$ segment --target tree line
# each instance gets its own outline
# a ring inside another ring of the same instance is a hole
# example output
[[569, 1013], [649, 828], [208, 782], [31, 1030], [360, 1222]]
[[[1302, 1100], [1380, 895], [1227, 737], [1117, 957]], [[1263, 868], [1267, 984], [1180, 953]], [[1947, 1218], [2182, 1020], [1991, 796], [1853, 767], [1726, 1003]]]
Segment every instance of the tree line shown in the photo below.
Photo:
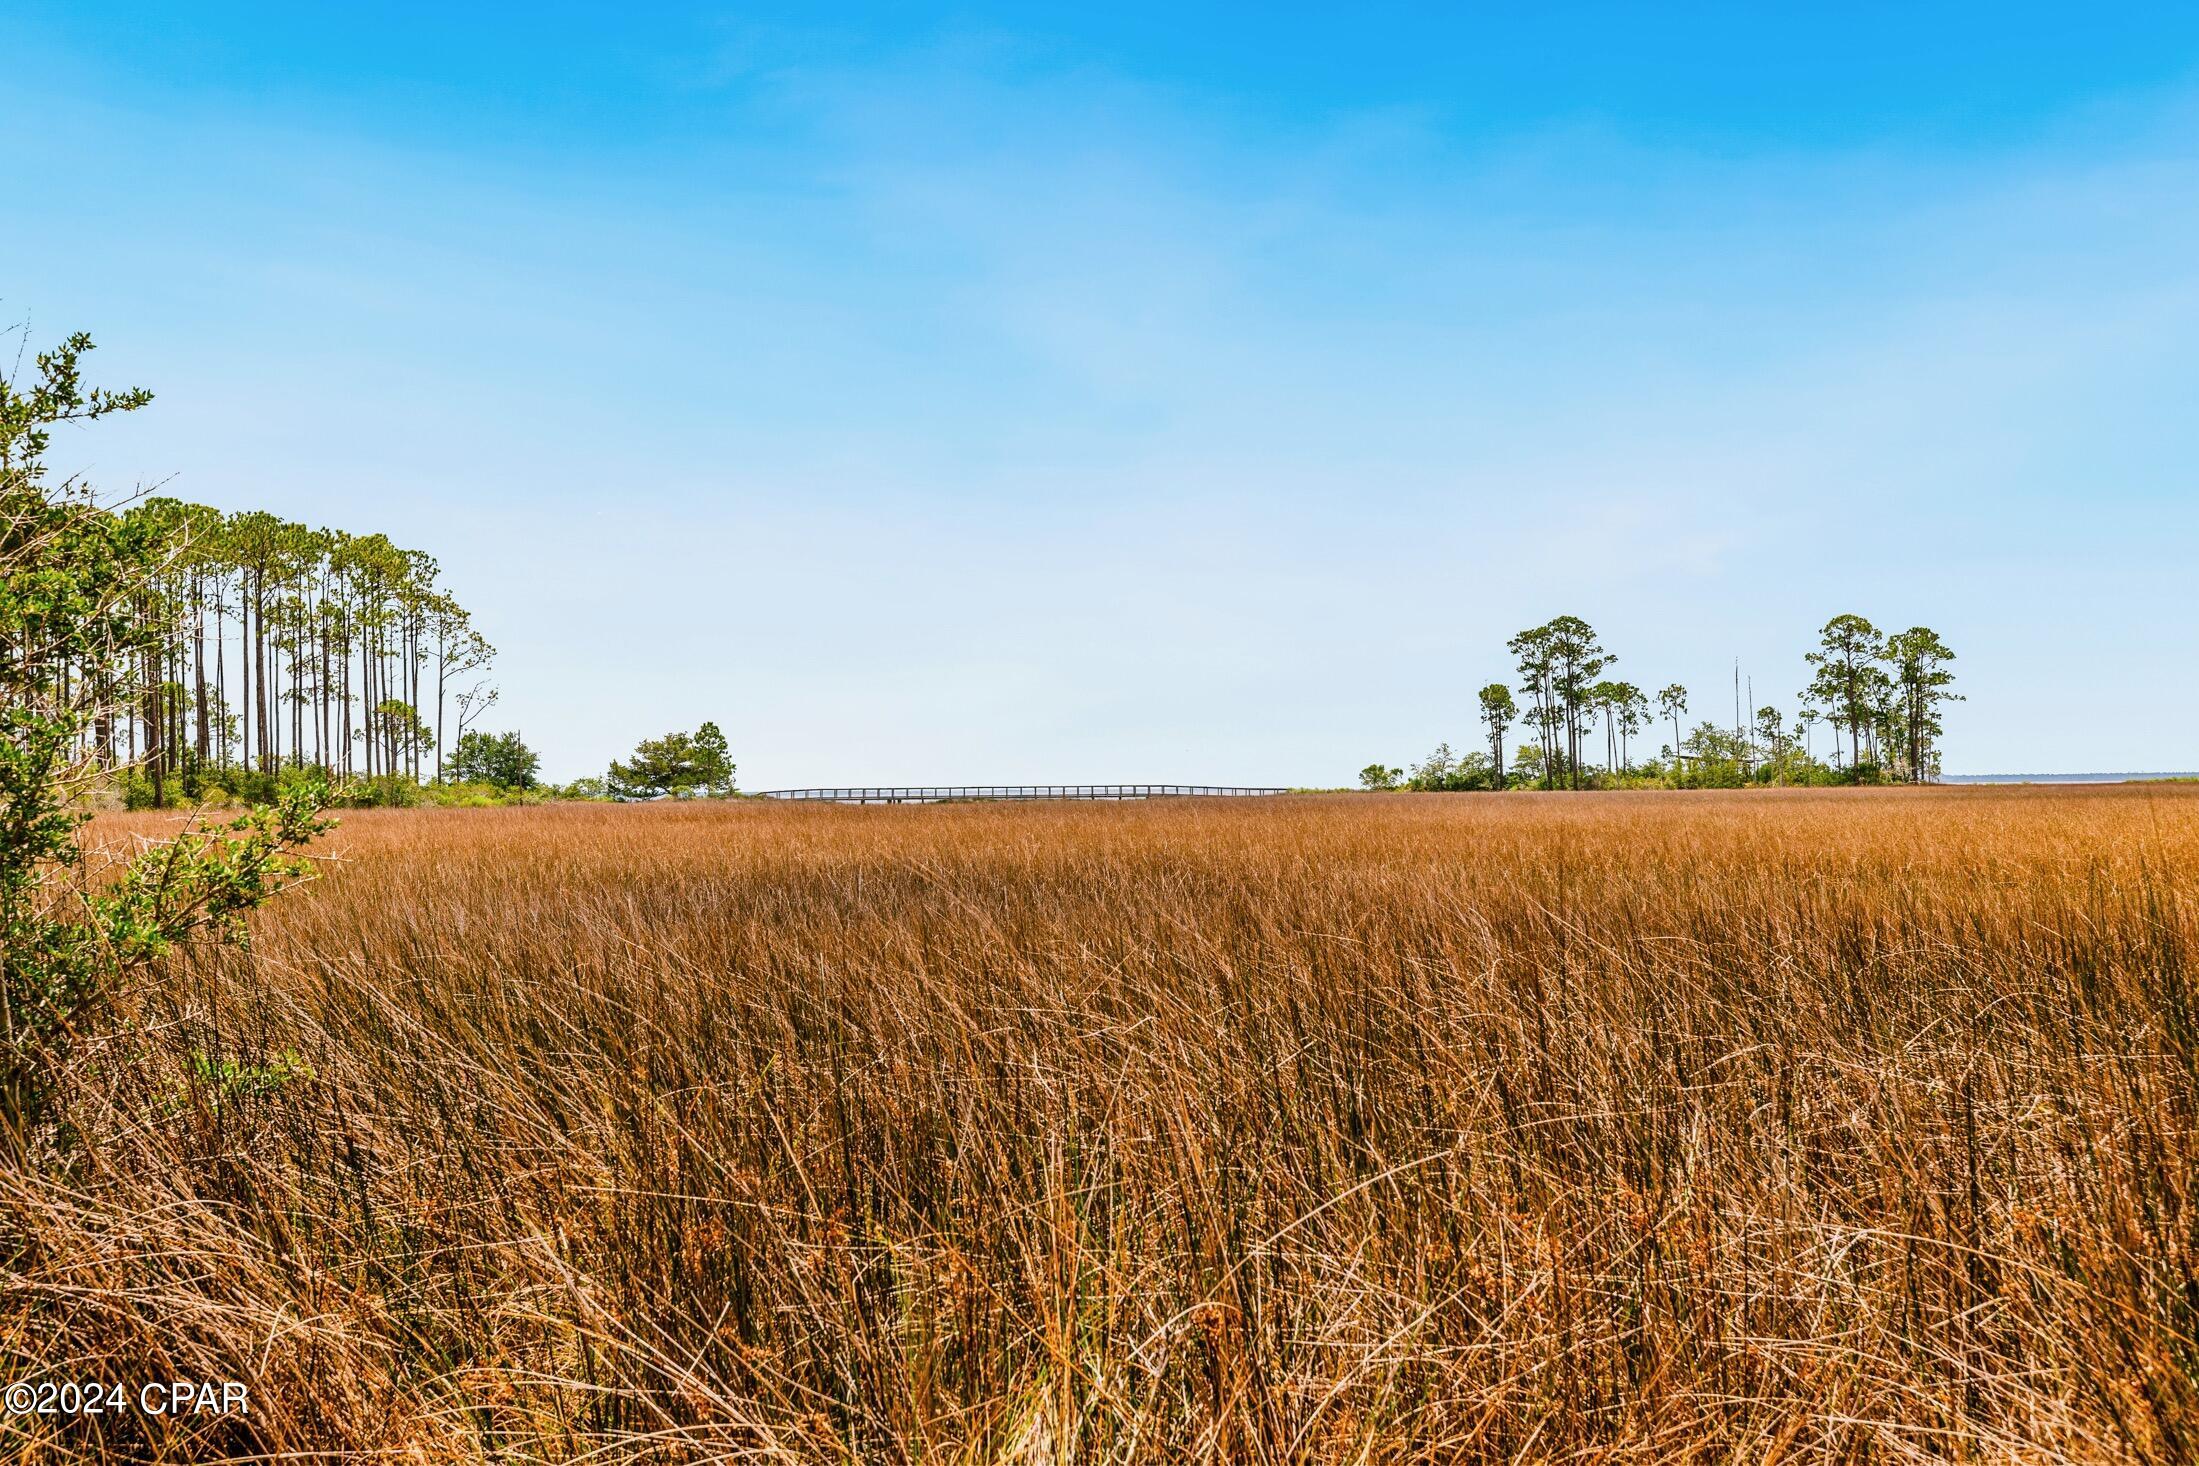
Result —
[[[1691, 696], [1683, 684], [1670, 683], [1653, 694], [1609, 675], [1618, 660], [1584, 619], [1568, 614], [1520, 632], [1506, 644], [1517, 665], [1518, 684], [1491, 682], [1476, 693], [1481, 749], [1455, 755], [1447, 741], [1411, 769], [1374, 763], [1361, 770], [1360, 784], [1369, 789], [1459, 790], [1520, 788], [1735, 787], [1751, 784], [1922, 783], [1939, 778], [1945, 705], [1961, 697], [1952, 691], [1954, 655], [1936, 631], [1920, 626], [1886, 634], [1860, 615], [1841, 614], [1821, 627], [1817, 648], [1804, 655], [1811, 674], [1791, 719], [1774, 704], [1747, 710], [1737, 669], [1734, 723], [1703, 720], [1683, 734]], [[1635, 739], [1667, 722], [1673, 737], [1654, 757], [1635, 762]], [[1832, 736], [1824, 758], [1815, 752], [1813, 732], [1822, 723]], [[1529, 736], [1506, 763], [1506, 742], [1516, 725]]]
[[153, 496], [111, 512], [115, 534], [146, 552], [150, 568], [119, 607], [129, 656], [77, 658], [55, 669], [64, 682], [91, 681], [86, 700], [101, 711], [81, 732], [86, 753], [151, 805], [204, 798], [211, 788], [264, 799], [286, 771], [311, 772], [334, 784], [442, 779], [447, 750], [497, 697], [486, 677], [495, 652], [447, 586], [432, 555], [396, 545], [387, 536], [308, 527], [256, 509], [232, 514], [171, 498]]
[[[44, 702], [67, 745], [54, 751], [75, 799], [118, 788], [132, 806], [274, 801], [295, 792], [329, 803], [501, 802], [552, 797], [634, 800], [732, 795], [736, 766], [716, 724], [646, 740], [604, 776], [545, 786], [537, 756], [517, 731], [492, 732], [473, 726], [499, 697], [488, 677], [495, 651], [445, 583], [435, 557], [374, 535], [310, 527], [258, 510], [229, 513], [167, 496], [108, 505], [75, 479], [49, 477], [44, 460], [55, 428], [137, 409], [151, 400], [147, 391], [99, 392], [80, 379], [89, 339], [78, 335], [35, 360], [35, 380], [19, 384], [0, 374], [0, 474], [6, 474], [0, 552], [10, 578], [0, 599], [0, 679], [25, 705]], [[0, 725], [20, 710], [0, 707]]]
[[541, 782], [538, 757], [517, 731], [489, 732], [472, 726], [499, 697], [487, 676], [495, 654], [426, 552], [401, 548], [384, 536], [307, 527], [258, 510], [230, 514], [173, 498], [153, 497], [110, 511], [80, 503], [82, 513], [104, 515], [115, 543], [129, 543], [148, 567], [115, 609], [123, 624], [97, 655], [63, 658], [54, 673], [97, 711], [80, 729], [81, 751], [134, 805], [155, 807], [230, 797], [267, 801], [280, 789], [316, 781], [336, 803], [501, 802], [513, 796], [632, 800], [729, 796], [736, 768], [717, 725], [642, 740], [629, 760], [611, 762], [606, 775], [557, 786]]

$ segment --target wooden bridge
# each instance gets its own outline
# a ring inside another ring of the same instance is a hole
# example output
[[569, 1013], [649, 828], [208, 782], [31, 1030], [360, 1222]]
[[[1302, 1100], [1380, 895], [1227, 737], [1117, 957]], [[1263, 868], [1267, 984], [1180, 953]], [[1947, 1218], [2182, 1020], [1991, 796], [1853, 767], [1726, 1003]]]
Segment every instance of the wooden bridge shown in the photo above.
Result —
[[1065, 785], [861, 787], [814, 788], [761, 791], [759, 797], [783, 800], [805, 800], [855, 804], [888, 804], [969, 801], [1068, 800], [1136, 800], [1167, 797], [1248, 797], [1287, 794], [1285, 788], [1167, 784], [1069, 784]]

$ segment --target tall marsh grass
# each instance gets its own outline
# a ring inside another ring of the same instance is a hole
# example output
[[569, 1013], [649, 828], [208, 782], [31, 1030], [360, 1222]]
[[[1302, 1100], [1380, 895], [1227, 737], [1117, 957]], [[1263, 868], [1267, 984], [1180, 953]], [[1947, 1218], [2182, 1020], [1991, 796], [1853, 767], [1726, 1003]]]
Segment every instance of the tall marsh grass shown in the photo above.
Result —
[[246, 1415], [6, 1424], [27, 1460], [282, 1458], [976, 1461], [2199, 1460], [2199, 791], [2164, 788], [1322, 798], [1103, 806], [533, 808], [347, 815], [324, 878], [261, 915], [250, 955], [202, 953], [141, 989], [71, 1081], [66, 1147], [0, 1177], [0, 1377], [248, 1380]]

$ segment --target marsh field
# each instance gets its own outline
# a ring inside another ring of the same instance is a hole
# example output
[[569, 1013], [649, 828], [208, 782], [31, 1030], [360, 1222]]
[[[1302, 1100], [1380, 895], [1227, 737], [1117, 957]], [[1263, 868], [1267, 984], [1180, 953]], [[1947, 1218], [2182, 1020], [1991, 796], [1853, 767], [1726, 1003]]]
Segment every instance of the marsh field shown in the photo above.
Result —
[[[5, 1376], [248, 1381], [243, 1416], [6, 1422], [22, 1459], [280, 1459], [323, 1453], [415, 1460], [1148, 1461], [2155, 1461], [2199, 1459], [2199, 1010], [2199, 788], [2123, 787], [1669, 794], [1321, 797], [1112, 805], [796, 807], [749, 803], [347, 814], [321, 878], [255, 917], [251, 954], [204, 952], [131, 989], [122, 1019], [74, 1070], [61, 1158], [0, 1175]], [[139, 817], [101, 821], [97, 839], [162, 828]]]

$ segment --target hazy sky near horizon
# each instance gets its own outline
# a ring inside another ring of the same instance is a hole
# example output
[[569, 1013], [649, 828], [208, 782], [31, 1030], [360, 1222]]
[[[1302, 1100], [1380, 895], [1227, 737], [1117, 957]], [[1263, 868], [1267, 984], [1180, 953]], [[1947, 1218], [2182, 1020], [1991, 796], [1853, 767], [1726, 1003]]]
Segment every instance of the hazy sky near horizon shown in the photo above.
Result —
[[17, 1], [0, 12], [13, 222], [0, 235], [0, 316], [40, 341], [89, 329], [100, 381], [153, 387], [154, 407], [60, 444], [96, 480], [391, 537], [433, 553], [500, 653], [498, 726], [521, 728], [557, 777], [595, 771], [641, 736], [716, 718], [751, 789], [819, 783], [1086, 780], [1344, 783], [1366, 762], [1476, 744], [1473, 689], [1510, 673], [1506, 638], [1561, 611], [1586, 616], [1645, 690], [1682, 680], [1703, 712], [1729, 720], [1735, 657], [1764, 701], [1792, 708], [1816, 627], [1837, 611], [1938, 628], [1961, 658], [1946, 755], [1951, 772], [2198, 768], [2199, 8], [1906, 6], [1184, 7], [165, 6]]

